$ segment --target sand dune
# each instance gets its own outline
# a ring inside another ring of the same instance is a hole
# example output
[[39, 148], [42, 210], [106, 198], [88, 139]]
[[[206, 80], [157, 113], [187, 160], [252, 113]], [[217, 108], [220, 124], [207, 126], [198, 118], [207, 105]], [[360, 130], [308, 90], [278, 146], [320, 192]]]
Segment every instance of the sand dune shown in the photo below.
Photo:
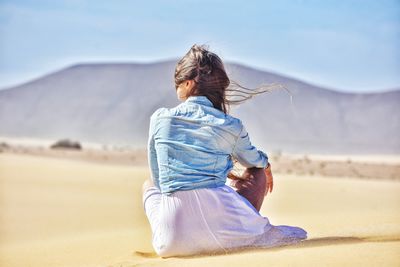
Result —
[[203, 256], [164, 259], [157, 257], [152, 249], [150, 229], [142, 209], [140, 189], [143, 181], [149, 174], [147, 167], [134, 166], [108, 165], [59, 159], [1, 153], [0, 158], [0, 266], [244, 266], [349, 266], [400, 266], [400, 183], [395, 181], [384, 181], [336, 178], [322, 178], [315, 176], [275, 175], [274, 192], [267, 197], [261, 211], [274, 224], [287, 224], [301, 226], [309, 232], [309, 239], [297, 245], [270, 249], [244, 250], [224, 255]]

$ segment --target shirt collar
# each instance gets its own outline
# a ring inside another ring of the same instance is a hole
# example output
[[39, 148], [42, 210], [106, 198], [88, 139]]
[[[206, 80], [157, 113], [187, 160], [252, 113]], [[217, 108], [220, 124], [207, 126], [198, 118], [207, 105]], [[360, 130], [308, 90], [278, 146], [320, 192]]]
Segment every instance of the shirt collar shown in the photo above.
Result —
[[208, 106], [213, 107], [213, 105], [211, 101], [205, 96], [189, 96], [186, 100], [185, 102], [192, 102], [197, 103], [199, 104]]

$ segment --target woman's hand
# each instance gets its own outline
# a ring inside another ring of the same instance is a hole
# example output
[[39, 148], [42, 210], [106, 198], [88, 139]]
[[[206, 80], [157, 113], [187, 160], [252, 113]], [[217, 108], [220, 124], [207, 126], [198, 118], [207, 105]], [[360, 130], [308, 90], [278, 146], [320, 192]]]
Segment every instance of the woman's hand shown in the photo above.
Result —
[[271, 169], [271, 165], [269, 162], [267, 166], [264, 170], [266, 177], [266, 187], [265, 196], [267, 195], [268, 191], [271, 193], [273, 189], [273, 177]]
[[241, 177], [241, 179], [231, 181], [234, 183], [232, 184], [237, 190], [235, 191], [245, 198], [259, 211], [263, 202], [267, 188], [267, 179], [264, 168], [250, 167], [252, 168], [246, 168]]

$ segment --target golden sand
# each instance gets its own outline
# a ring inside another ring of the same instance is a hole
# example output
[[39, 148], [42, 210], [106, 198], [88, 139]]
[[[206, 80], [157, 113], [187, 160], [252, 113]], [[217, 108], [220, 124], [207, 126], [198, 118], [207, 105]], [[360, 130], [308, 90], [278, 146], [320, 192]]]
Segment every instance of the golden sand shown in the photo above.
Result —
[[269, 218], [273, 225], [285, 224], [300, 226], [308, 231], [310, 237], [299, 245], [268, 249], [248, 250], [222, 255], [162, 259], [155, 255], [151, 246], [151, 232], [141, 204], [141, 184], [149, 174], [147, 167], [109, 165], [2, 153], [0, 159], [0, 266], [245, 266], [400, 266], [400, 182], [310, 176], [275, 175], [274, 191], [266, 197], [261, 213]]

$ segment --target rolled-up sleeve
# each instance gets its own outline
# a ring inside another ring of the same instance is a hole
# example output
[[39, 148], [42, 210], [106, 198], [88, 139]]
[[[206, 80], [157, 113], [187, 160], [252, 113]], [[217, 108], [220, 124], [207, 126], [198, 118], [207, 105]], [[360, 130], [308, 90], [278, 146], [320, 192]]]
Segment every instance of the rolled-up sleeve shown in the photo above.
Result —
[[255, 167], [260, 168], [265, 168], [268, 163], [268, 157], [266, 153], [262, 151], [257, 149], [256, 147], [252, 145], [250, 140], [249, 135], [242, 123], [240, 123], [241, 130], [237, 138], [232, 154], [233, 158], [237, 159], [241, 165], [247, 168]]

